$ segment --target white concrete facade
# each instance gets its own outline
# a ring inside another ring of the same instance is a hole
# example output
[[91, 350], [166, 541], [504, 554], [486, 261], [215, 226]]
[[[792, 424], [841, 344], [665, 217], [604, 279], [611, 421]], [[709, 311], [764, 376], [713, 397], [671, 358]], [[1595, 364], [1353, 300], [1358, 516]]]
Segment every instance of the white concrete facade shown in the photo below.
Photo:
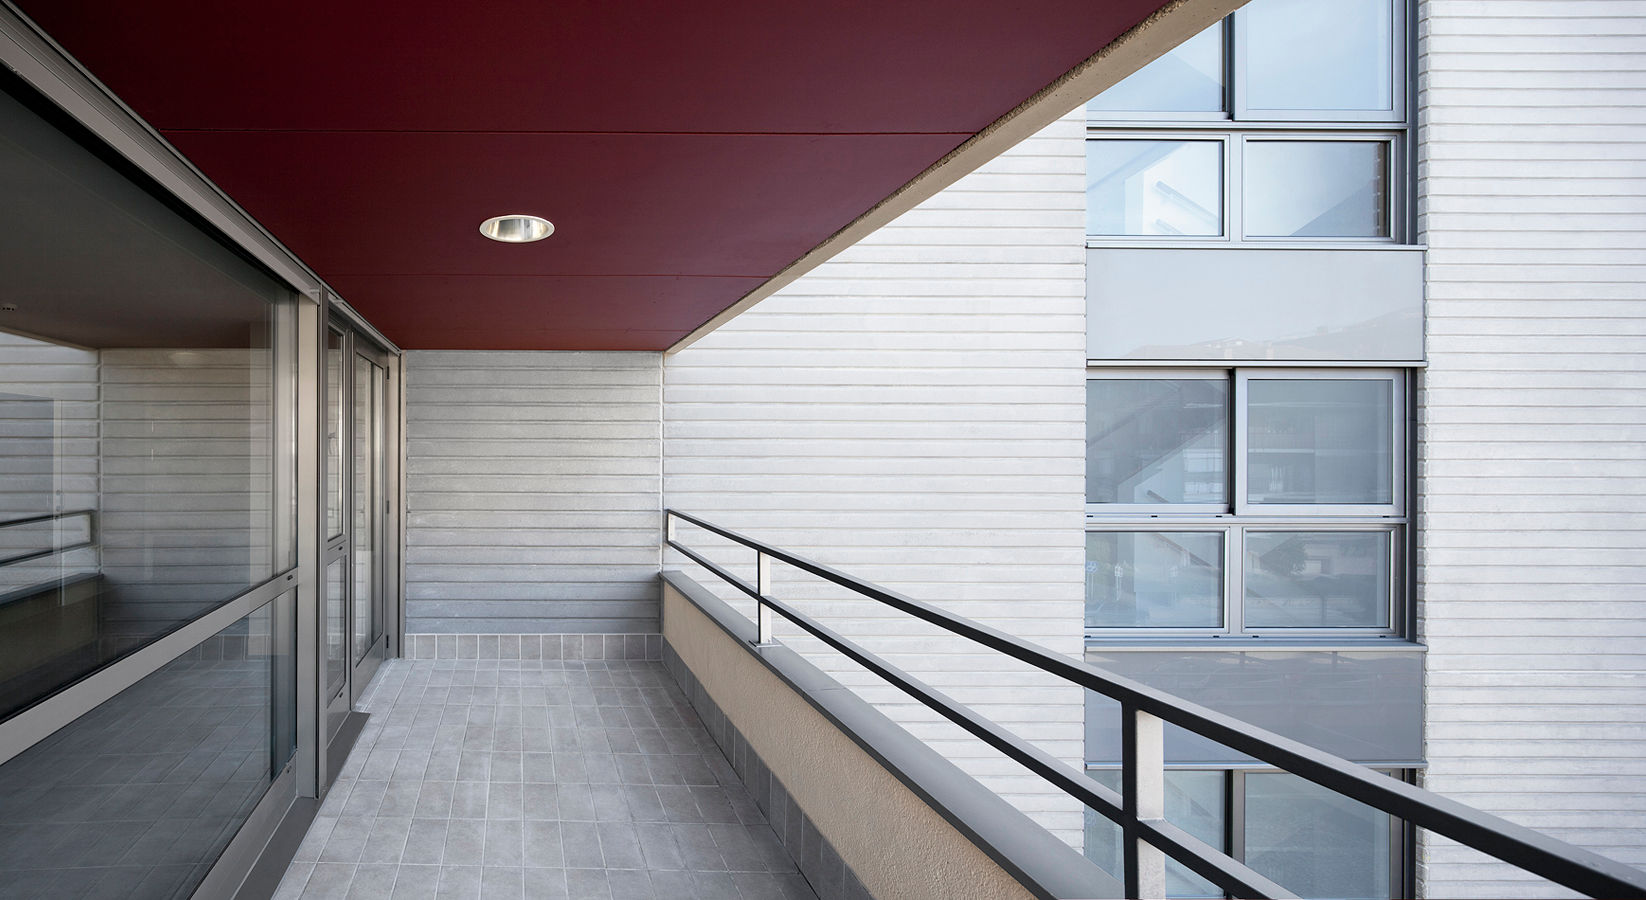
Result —
[[[1077, 110], [665, 362], [665, 498], [668, 504], [1065, 653], [1077, 656], [1082, 648], [1085, 323], [1083, 111]], [[980, 648], [779, 566], [780, 593], [865, 645], [1073, 765], [1082, 763], [1082, 692]], [[811, 647], [814, 662], [863, 693], [952, 759], [1074, 844], [1080, 840], [1081, 809], [1056, 790], [831, 651], [780, 627], [781, 639]], [[747, 550], [717, 556], [751, 574]], [[707, 586], [713, 577], [687, 566]]]
[[[1428, 368], [1422, 380], [1420, 442], [1421, 616], [1428, 653], [1425, 787], [1636, 866], [1646, 865], [1646, 491], [1646, 107], [1646, 3], [1624, 0], [1485, 3], [1429, 0], [1419, 5], [1419, 208], [1427, 258]], [[1427, 847], [1423, 879], [1429, 896], [1528, 896], [1555, 892], [1509, 867], [1437, 840]]]

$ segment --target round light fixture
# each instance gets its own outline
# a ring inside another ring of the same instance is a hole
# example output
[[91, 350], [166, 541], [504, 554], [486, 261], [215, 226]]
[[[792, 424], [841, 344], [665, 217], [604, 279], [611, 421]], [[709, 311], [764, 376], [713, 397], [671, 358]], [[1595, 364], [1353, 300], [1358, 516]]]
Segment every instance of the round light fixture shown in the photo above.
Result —
[[489, 218], [479, 226], [480, 233], [490, 239], [507, 243], [525, 243], [538, 241], [549, 237], [554, 231], [554, 225], [542, 217], [520, 214], [513, 214]]

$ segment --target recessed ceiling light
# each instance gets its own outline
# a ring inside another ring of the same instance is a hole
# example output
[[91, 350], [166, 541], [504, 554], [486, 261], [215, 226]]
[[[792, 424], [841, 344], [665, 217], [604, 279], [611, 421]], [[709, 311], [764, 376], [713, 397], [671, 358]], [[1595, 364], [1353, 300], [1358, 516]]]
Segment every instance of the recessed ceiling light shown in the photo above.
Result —
[[554, 225], [546, 219], [536, 216], [520, 214], [511, 214], [488, 219], [480, 225], [479, 230], [482, 235], [493, 240], [509, 243], [525, 243], [538, 241], [549, 237], [554, 231]]

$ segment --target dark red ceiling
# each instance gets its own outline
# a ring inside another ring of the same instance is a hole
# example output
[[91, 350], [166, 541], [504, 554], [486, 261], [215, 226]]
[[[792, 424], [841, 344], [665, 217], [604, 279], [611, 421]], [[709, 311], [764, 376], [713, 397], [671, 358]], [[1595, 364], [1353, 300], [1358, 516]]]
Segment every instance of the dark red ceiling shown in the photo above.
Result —
[[[26, 12], [402, 348], [663, 349], [736, 301], [992, 122], [1163, 5], [1162, 0], [975, 0], [790, 3], [564, 2], [517, 0], [441, 3], [304, 0], [264, 4], [169, 0], [23, 0]], [[538, 244], [511, 246], [487, 241], [475, 229], [488, 216], [521, 211], [554, 220], [557, 234]]]

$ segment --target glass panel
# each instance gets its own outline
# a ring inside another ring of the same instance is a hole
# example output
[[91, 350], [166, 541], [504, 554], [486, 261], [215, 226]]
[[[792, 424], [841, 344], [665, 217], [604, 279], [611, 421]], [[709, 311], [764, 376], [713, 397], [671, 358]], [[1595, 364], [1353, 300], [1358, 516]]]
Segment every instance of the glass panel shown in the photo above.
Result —
[[1392, 3], [1388, 0], [1254, 0], [1240, 10], [1246, 28], [1246, 104], [1249, 109], [1317, 111], [1388, 111], [1393, 105]]
[[1086, 140], [1088, 233], [1095, 235], [1140, 236], [1217, 236], [1222, 234], [1222, 205], [1221, 142], [1212, 141]]
[[1356, 141], [1249, 141], [1245, 146], [1244, 171], [1244, 232], [1251, 237], [1388, 237], [1387, 143]]
[[1096, 97], [1087, 105], [1090, 111], [1103, 113], [1124, 112], [1218, 112], [1224, 110], [1224, 52], [1223, 23], [1219, 22], [1149, 64]]
[[0, 717], [6, 717], [267, 580], [294, 557], [294, 475], [280, 439], [295, 391], [292, 293], [85, 146], [36, 99], [0, 92], [0, 269], [6, 276], [5, 329], [35, 336], [0, 335]]
[[354, 361], [353, 501], [351, 545], [353, 560], [354, 658], [357, 663], [372, 646], [372, 638], [376, 630], [372, 603], [375, 591], [375, 544], [374, 447], [374, 406], [373, 377], [376, 366], [358, 355]]
[[290, 593], [233, 624], [0, 767], [0, 892], [9, 897], [187, 897], [192, 892], [290, 758], [295, 721]]
[[1180, 503], [1221, 504], [1226, 502], [1228, 383], [1221, 380], [1090, 379], [1087, 383], [1087, 503], [1170, 504]]
[[326, 355], [327, 412], [325, 421], [326, 435], [326, 535], [331, 536], [341, 535], [343, 528], [342, 442], [344, 423], [343, 335], [328, 329]]
[[[1165, 813], [1167, 820], [1214, 848], [1225, 850], [1225, 775], [1222, 771], [1168, 770], [1165, 774]], [[1085, 820], [1085, 856], [1117, 878], [1123, 877], [1121, 832], [1119, 826], [1100, 814], [1087, 808]], [[1166, 864], [1166, 887], [1168, 898], [1223, 898], [1223, 892], [1169, 857]], [[1121, 790], [1121, 772], [1115, 768], [1086, 772], [1093, 780], [1117, 792]]]
[[1393, 504], [1394, 433], [1394, 381], [1383, 379], [1315, 379], [1307, 380], [1253, 379], [1248, 382], [1247, 472], [1247, 501], [1256, 504]]
[[1389, 627], [1391, 532], [1247, 532], [1245, 536], [1245, 622], [1249, 628]]
[[1301, 897], [1360, 898], [1379, 900], [1390, 897], [1391, 827], [1390, 816], [1287, 773], [1247, 773], [1245, 805], [1245, 861], [1249, 866]]
[[1223, 535], [1217, 532], [1088, 532], [1086, 562], [1086, 626], [1093, 628], [1144, 627], [1215, 628], [1223, 625]]
[[347, 558], [339, 558], [327, 565], [325, 585], [326, 631], [326, 682], [329, 699], [343, 681], [347, 667], [346, 650], [348, 641], [347, 622], [347, 597], [346, 592]]

